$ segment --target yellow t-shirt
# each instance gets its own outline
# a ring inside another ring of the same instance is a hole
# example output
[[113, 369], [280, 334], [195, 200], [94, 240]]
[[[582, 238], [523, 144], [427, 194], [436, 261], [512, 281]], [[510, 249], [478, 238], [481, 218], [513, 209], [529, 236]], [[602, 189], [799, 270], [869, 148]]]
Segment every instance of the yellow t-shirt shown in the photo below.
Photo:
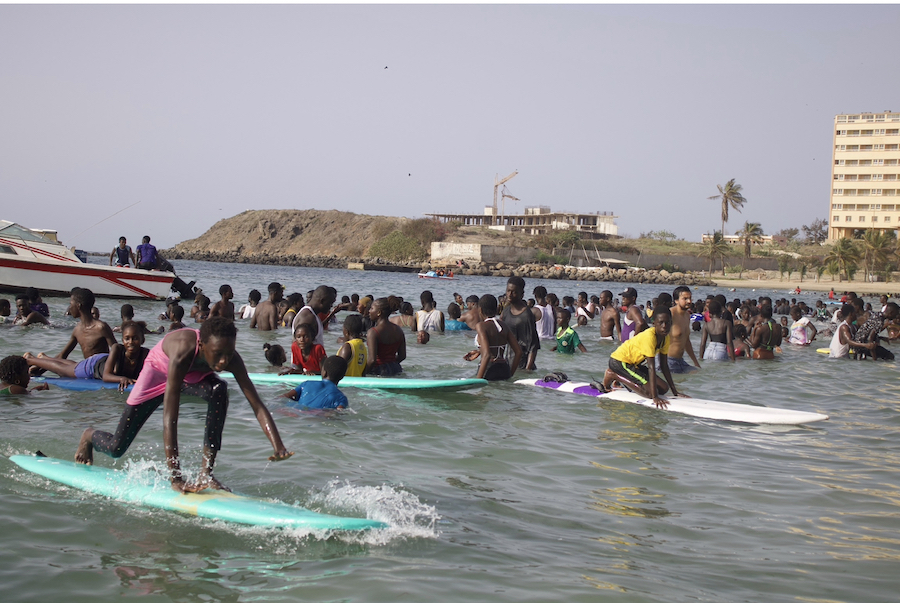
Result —
[[362, 377], [367, 363], [368, 358], [366, 342], [361, 338], [357, 338], [347, 341], [351, 348], [352, 357], [348, 365], [347, 371], [345, 376], [352, 377]]
[[661, 347], [657, 347], [658, 342], [656, 332], [653, 326], [651, 326], [620, 345], [610, 356], [624, 364], [638, 365], [648, 358], [653, 358], [660, 352], [668, 356], [670, 340], [670, 336], [667, 335]]

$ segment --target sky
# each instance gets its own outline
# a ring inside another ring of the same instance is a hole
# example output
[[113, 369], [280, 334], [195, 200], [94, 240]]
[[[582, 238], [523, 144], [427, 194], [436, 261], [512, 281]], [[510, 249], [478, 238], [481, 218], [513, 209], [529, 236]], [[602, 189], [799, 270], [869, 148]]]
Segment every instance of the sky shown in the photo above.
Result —
[[506, 186], [521, 202], [506, 202], [507, 214], [541, 204], [560, 211], [612, 211], [623, 236], [665, 229], [689, 241], [720, 228], [720, 204], [707, 198], [734, 177], [748, 200], [741, 213], [732, 212], [725, 231], [732, 234], [747, 221], [761, 223], [766, 234], [828, 216], [834, 117], [841, 113], [900, 111], [900, 6], [888, 5], [94, 5], [0, 5], [0, 218], [35, 228], [53, 228], [65, 244], [99, 252], [113, 247], [122, 234], [135, 246], [146, 233], [160, 249], [201, 235], [216, 222], [249, 209], [333, 209], [367, 214], [421, 217], [426, 213], [481, 213], [493, 200], [494, 177], [519, 172]]

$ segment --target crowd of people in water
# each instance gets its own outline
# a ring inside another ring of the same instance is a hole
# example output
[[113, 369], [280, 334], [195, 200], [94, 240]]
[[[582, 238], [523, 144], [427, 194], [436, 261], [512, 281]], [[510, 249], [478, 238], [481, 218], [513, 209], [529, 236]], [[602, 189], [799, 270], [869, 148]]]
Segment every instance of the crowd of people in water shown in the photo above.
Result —
[[[92, 464], [94, 450], [117, 458], [126, 451], [145, 422], [161, 403], [164, 407], [164, 443], [173, 486], [182, 492], [224, 487], [212, 475], [228, 407], [227, 384], [216, 373], [231, 372], [274, 449], [270, 461], [289, 458], [271, 415], [258, 395], [236, 346], [237, 322], [259, 331], [290, 330], [290, 356], [283, 345], [266, 343], [260, 353], [282, 374], [318, 375], [282, 395], [311, 410], [347, 408], [347, 397], [337, 388], [343, 377], [398, 376], [407, 357], [407, 330], [419, 346], [427, 345], [434, 333], [474, 331], [473, 348], [463, 358], [474, 363], [476, 377], [491, 381], [508, 380], [519, 371], [537, 371], [537, 354], [543, 348], [554, 354], [591, 354], [584, 343], [587, 330], [600, 331], [589, 339], [608, 349], [608, 363], [603, 379], [590, 384], [601, 392], [624, 386], [665, 407], [665, 394], [680, 395], [671, 375], [696, 371], [705, 361], [773, 360], [785, 345], [806, 346], [829, 337], [829, 357], [893, 361], [894, 356], [884, 344], [900, 337], [899, 306], [883, 295], [875, 308], [851, 291], [838, 296], [833, 291], [810, 306], [803, 300], [766, 297], [727, 300], [723, 294], [694, 300], [691, 288], [681, 285], [639, 305], [637, 289], [628, 287], [616, 296], [609, 290], [560, 297], [538, 284], [527, 299], [525, 279], [511, 276], [502, 295], [454, 295], [446, 310], [440, 310], [431, 290], [420, 293], [418, 308], [400, 296], [345, 295], [338, 302], [336, 289], [325, 284], [307, 292], [285, 295], [282, 283], [269, 283], [265, 300], [257, 289], [249, 292], [247, 303], [235, 308], [232, 286], [222, 285], [214, 303], [198, 288], [190, 309], [171, 298], [158, 319], [169, 324], [153, 330], [135, 319], [133, 305], [121, 306], [121, 324], [113, 327], [100, 319], [91, 290], [73, 288], [67, 314], [78, 321], [66, 346], [54, 356], [24, 350], [0, 360], [0, 395], [27, 394], [32, 377], [48, 370], [64, 378], [101, 380], [130, 391], [116, 432], [85, 429], [75, 455], [78, 462]], [[178, 461], [177, 424], [181, 394], [201, 396], [208, 405], [202, 464], [197, 480], [186, 482]], [[15, 317], [8, 300], [0, 299], [0, 317], [4, 324], [27, 326], [47, 324], [50, 312], [37, 290], [31, 289], [15, 297]], [[325, 350], [324, 332], [342, 329], [334, 355]], [[150, 349], [144, 347], [146, 335], [167, 333]], [[74, 361], [67, 357], [79, 346], [84, 360]], [[699, 349], [694, 350], [691, 331], [699, 331]], [[564, 373], [547, 374], [546, 380], [566, 379]], [[46, 381], [31, 389], [47, 389]], [[346, 313], [338, 327], [337, 313]]]

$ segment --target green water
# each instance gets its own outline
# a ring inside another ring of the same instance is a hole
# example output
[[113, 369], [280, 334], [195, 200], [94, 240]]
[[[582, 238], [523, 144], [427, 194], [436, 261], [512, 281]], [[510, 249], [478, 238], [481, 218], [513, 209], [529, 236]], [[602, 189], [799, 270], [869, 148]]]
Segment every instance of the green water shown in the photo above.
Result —
[[[126, 505], [67, 488], [26, 473], [0, 457], [0, 601], [94, 601], [141, 595], [143, 601], [704, 601], [896, 601], [897, 595], [900, 418], [896, 364], [830, 361], [810, 348], [787, 348], [775, 362], [704, 363], [703, 370], [680, 380], [680, 387], [695, 397], [822, 412], [830, 421], [797, 427], [751, 426], [700, 420], [640, 407], [502, 383], [468, 391], [401, 394], [346, 388], [352, 412], [330, 417], [293, 411], [279, 403], [279, 387], [259, 386], [294, 457], [285, 463], [268, 463], [271, 448], [238, 390], [234, 389], [217, 476], [240, 493], [271, 497], [325, 511], [386, 521], [392, 528], [364, 535], [324, 534], [240, 527]], [[409, 275], [181, 262], [177, 266], [210, 293], [228, 281], [239, 299], [277, 279], [302, 293], [326, 282], [342, 293], [400, 294], [414, 301], [427, 286], [444, 308], [455, 290], [466, 295], [503, 291], [504, 279], [470, 277], [451, 282], [423, 282]], [[114, 428], [125, 398], [115, 391], [67, 392], [56, 389], [0, 403], [3, 456], [40, 451], [70, 459], [84, 426]], [[415, 378], [470, 378], [477, 368], [461, 358], [473, 345], [469, 334], [456, 332], [434, 337], [426, 347], [410, 339], [406, 373]], [[57, 352], [69, 338], [73, 322], [61, 317], [67, 300], [50, 298], [54, 328], [0, 327], [0, 353]], [[560, 369], [579, 381], [601, 375], [612, 347], [600, 341], [596, 325], [579, 329], [589, 353], [567, 359], [542, 350], [537, 375]], [[155, 414], [121, 461], [98, 456], [97, 463], [133, 472], [163, 469], [161, 413]], [[178, 432], [185, 467], [198, 467], [204, 407], [184, 403]], [[267, 371], [261, 348], [264, 341], [290, 342], [288, 333], [254, 333], [241, 324], [237, 346], [251, 371]], [[557, 295], [622, 289], [611, 284], [543, 281]], [[161, 311], [162, 303], [136, 302], [137, 319], [150, 319]], [[120, 300], [99, 301], [102, 318], [116, 323]], [[662, 288], [638, 286], [639, 300], [653, 298]], [[337, 331], [326, 335], [326, 350], [335, 352]], [[728, 297], [773, 293], [761, 290], [726, 293]]]

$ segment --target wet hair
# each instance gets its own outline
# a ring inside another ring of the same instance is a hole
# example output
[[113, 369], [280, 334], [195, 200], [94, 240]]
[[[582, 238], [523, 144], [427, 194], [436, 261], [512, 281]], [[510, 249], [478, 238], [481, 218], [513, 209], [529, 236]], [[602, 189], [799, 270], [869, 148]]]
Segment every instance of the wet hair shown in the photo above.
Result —
[[459, 306], [454, 302], [450, 303], [447, 309], [447, 314], [450, 319], [457, 320], [461, 317], [461, 311]]
[[476, 295], [469, 295], [465, 300], [466, 303], [472, 303], [477, 304], [480, 298]]
[[179, 305], [174, 305], [171, 311], [171, 316], [173, 320], [177, 321], [181, 321], [184, 316], [184, 312], [185, 312], [183, 307]]
[[287, 303], [289, 307], [299, 306], [303, 305], [303, 295], [297, 292], [293, 292], [286, 299]]
[[886, 305], [886, 311], [891, 310], [896, 314], [896, 313], [900, 313], [900, 307], [897, 303], [893, 302], [888, 302]]
[[283, 290], [283, 289], [282, 285], [278, 282], [271, 282], [268, 286], [267, 290], [270, 293]]
[[405, 301], [400, 304], [399, 311], [401, 315], [414, 315], [414, 308], [410, 302]]
[[9, 300], [5, 299], [0, 299], [0, 308], [8, 310], [11, 309], [11, 305]]
[[[120, 310], [120, 314], [123, 319], [132, 319], [134, 316], [134, 307], [130, 304], [123, 304]], [[124, 322], [123, 325], [124, 328]]]
[[121, 328], [123, 335], [126, 329], [136, 329], [140, 336], [142, 344], [145, 340], [144, 334], [147, 327], [146, 321], [139, 321], [127, 320], [122, 323]]
[[717, 294], [714, 299], [719, 302], [719, 304], [723, 307], [726, 305], [727, 301], [724, 295], [720, 294]]
[[227, 284], [224, 284], [220, 286], [219, 291], [220, 296], [224, 295], [226, 291], [230, 291], [232, 290], [231, 286]]
[[561, 309], [557, 311], [558, 318], [560, 317], [564, 318], [564, 320], [567, 324], [571, 319], [571, 312], [565, 309]]
[[257, 289], [253, 289], [249, 292], [248, 299], [256, 302], [260, 302], [261, 298], [261, 293]]
[[671, 295], [666, 292], [662, 292], [657, 296], [656, 301], [653, 305], [654, 313], [659, 310], [663, 308], [669, 309], [673, 304], [673, 300]]
[[206, 343], [211, 337], [224, 338], [236, 338], [237, 333], [237, 329], [232, 321], [224, 317], [219, 316], [215, 316], [203, 322], [200, 329], [200, 341]]
[[802, 315], [803, 314], [802, 309], [798, 306], [794, 306], [790, 308], [790, 312], [789, 312], [791, 316], [794, 320], [798, 320]]
[[[278, 344], [266, 343], [263, 345], [264, 355], [267, 361], [274, 366], [280, 366], [283, 362], [287, 360], [286, 354], [283, 347]], [[283, 358], [285, 360], [278, 361], [279, 358]]]
[[721, 316], [722, 310], [722, 306], [718, 300], [712, 299], [709, 304], [708, 309], [711, 316]]
[[765, 319], [770, 319], [773, 314], [773, 310], [771, 304], [761, 304], [759, 308], [759, 312], [761, 316]]
[[400, 308], [402, 303], [404, 303], [402, 298], [394, 295], [390, 295], [387, 299], [388, 299], [389, 306], [391, 313], [398, 311]]
[[210, 303], [210, 299], [202, 294], [198, 296], [196, 301], [197, 305], [201, 308], [208, 308]]
[[423, 305], [428, 304], [434, 305], [435, 301], [432, 292], [428, 290], [424, 290], [420, 295], [420, 301]]
[[541, 285], [539, 285], [534, 288], [533, 293], [534, 297], [545, 298], [547, 295], [547, 291], [545, 287]]
[[363, 329], [363, 323], [362, 316], [357, 314], [353, 314], [346, 317], [343, 324], [344, 329], [346, 330], [348, 334], [361, 334]]
[[486, 294], [479, 298], [478, 307], [487, 318], [489, 318], [496, 315], [498, 306], [498, 302], [496, 297], [490, 294]]
[[120, 236], [118, 240], [121, 241], [127, 241], [126, 237], [122, 236]]
[[747, 335], [747, 330], [745, 325], [739, 322], [734, 325], [733, 334], [734, 338], [739, 339], [744, 339]]
[[675, 300], [679, 299], [682, 293], [686, 292], [691, 293], [690, 287], [683, 285], [681, 285], [676, 287], [673, 291], [672, 296]]
[[342, 304], [346, 304], [350, 303], [350, 297], [346, 295], [344, 295], [343, 297], [342, 295], [341, 302]]
[[17, 384], [19, 376], [24, 372], [28, 370], [28, 363], [24, 357], [17, 355], [11, 355], [0, 360], [0, 380], [5, 383], [10, 384]]
[[79, 287], [76, 287], [71, 290], [70, 294], [78, 307], [82, 310], [89, 310], [93, 308], [95, 301], [95, 297], [92, 291], [88, 289]]
[[30, 300], [36, 302], [40, 295], [39, 291], [34, 287], [28, 287], [25, 292], [26, 297]]
[[316, 331], [311, 323], [299, 323], [293, 333], [296, 339], [297, 335], [301, 330], [306, 329], [313, 340], [316, 336]]
[[333, 355], [323, 359], [321, 367], [323, 373], [327, 373], [328, 380], [337, 383], [345, 376], [348, 366], [348, 365], [345, 359], [337, 355]]
[[864, 303], [862, 299], [860, 298], [853, 298], [850, 302], [856, 309], [858, 313], [861, 313], [864, 309]]

